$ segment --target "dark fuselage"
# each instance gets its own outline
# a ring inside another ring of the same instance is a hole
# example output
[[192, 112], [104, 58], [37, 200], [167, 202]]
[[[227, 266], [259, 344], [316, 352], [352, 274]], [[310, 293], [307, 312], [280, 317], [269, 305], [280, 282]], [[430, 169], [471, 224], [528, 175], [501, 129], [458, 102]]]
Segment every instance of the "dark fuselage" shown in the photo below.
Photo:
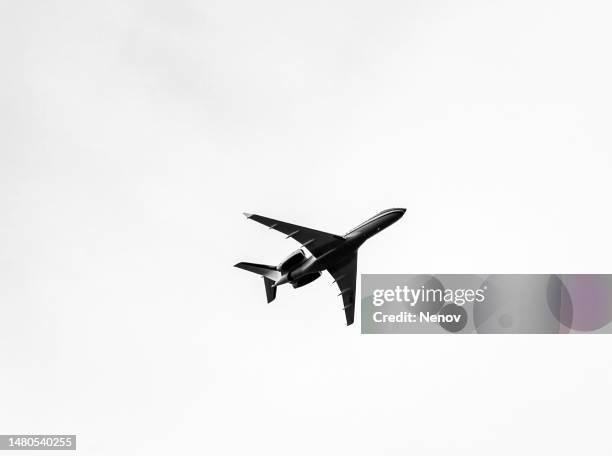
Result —
[[276, 282], [275, 286], [281, 285], [287, 283], [297, 283], [302, 279], [309, 276], [318, 277], [319, 273], [336, 265], [339, 265], [353, 257], [358, 248], [368, 239], [394, 223], [402, 217], [406, 210], [402, 208], [396, 208], [392, 209], [388, 209], [377, 214], [351, 230], [342, 237], [344, 241], [339, 245], [333, 248], [316, 258], [312, 256], [306, 257], [299, 263], [295, 265], [288, 271], [283, 271], [282, 277]]

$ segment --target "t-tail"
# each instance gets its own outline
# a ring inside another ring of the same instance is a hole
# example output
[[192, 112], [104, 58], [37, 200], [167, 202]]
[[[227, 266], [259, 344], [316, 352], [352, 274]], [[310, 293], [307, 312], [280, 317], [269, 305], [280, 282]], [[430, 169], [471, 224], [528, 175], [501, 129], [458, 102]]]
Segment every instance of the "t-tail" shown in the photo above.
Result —
[[281, 276], [281, 274], [276, 267], [267, 265], [244, 262], [240, 262], [235, 265], [235, 267], [255, 273], [263, 277], [265, 286], [267, 301], [269, 303], [275, 299], [277, 289], [274, 285]]

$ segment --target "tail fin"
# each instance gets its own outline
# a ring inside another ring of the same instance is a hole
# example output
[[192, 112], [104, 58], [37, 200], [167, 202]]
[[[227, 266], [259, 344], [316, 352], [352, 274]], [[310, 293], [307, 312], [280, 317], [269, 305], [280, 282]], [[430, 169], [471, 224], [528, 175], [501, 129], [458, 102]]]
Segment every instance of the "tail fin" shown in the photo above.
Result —
[[275, 298], [276, 296], [277, 288], [273, 286], [274, 282], [274, 281], [266, 277], [263, 277], [266, 291], [267, 301], [268, 303], [272, 302]]
[[274, 300], [276, 296], [276, 287], [273, 286], [276, 281], [281, 277], [281, 273], [273, 266], [243, 262], [235, 264], [235, 267], [249, 271], [257, 274], [263, 276], [266, 292], [267, 299], [268, 303]]

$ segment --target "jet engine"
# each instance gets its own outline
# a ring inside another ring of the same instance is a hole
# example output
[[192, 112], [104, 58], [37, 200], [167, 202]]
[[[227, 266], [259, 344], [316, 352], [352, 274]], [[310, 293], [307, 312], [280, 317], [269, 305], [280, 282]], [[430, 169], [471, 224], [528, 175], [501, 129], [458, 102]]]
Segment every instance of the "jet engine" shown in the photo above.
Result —
[[278, 269], [281, 273], [283, 273], [293, 269], [304, 261], [306, 257], [302, 249], [298, 249], [292, 253], [279, 264]]
[[321, 276], [321, 272], [315, 272], [303, 276], [292, 282], [292, 286], [295, 288], [299, 288], [300, 287], [308, 284], [315, 280]]

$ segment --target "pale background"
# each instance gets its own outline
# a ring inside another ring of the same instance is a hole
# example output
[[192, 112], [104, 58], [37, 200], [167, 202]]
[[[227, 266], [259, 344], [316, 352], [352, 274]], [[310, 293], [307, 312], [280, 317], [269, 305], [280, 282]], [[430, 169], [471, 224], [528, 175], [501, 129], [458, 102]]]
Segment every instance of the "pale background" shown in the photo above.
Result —
[[237, 260], [277, 263], [298, 244], [241, 217], [244, 210], [341, 234], [385, 207], [408, 207], [403, 219], [360, 249], [359, 273], [612, 273], [610, 197], [612, 190], [612, 62], [610, 58], [612, 5], [605, 1], [318, 1], [116, 2], [0, 0], [0, 433], [77, 433], [80, 455], [134, 454], [279, 455], [348, 454], [423, 455], [610, 454], [612, 347], [609, 336], [363, 336], [358, 324], [348, 328], [329, 275], [300, 290], [282, 287], [274, 304], [266, 305], [262, 280], [232, 266]]

